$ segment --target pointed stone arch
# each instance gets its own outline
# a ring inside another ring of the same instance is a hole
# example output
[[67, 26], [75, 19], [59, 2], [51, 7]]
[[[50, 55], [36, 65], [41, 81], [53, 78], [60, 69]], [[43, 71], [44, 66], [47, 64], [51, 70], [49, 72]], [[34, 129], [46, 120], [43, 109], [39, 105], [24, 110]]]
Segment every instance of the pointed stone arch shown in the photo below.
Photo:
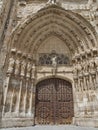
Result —
[[37, 13], [30, 16], [14, 30], [13, 34], [12, 35], [12, 47], [25, 52], [26, 53], [34, 53], [41, 43], [43, 43], [44, 40], [51, 35], [55, 35], [64, 41], [70, 49], [71, 53], [75, 53], [76, 50], [79, 53], [86, 50], [86, 49], [90, 49], [96, 47], [97, 47], [97, 42], [96, 33], [94, 29], [90, 24], [88, 21], [87, 21], [81, 16], [80, 15], [70, 11], [65, 10], [62, 8], [55, 5], [51, 5], [51, 6], [46, 7], [37, 12]]

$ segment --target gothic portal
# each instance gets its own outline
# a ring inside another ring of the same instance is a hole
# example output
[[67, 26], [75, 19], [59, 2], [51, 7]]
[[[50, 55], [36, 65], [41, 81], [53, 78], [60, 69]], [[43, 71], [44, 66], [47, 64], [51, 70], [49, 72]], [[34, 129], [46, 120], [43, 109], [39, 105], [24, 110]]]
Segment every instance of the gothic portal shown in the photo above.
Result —
[[36, 123], [41, 124], [68, 124], [72, 123], [72, 119], [74, 115], [73, 100], [73, 96], [72, 87], [71, 83], [65, 80], [56, 78], [51, 78], [42, 81], [37, 84], [36, 93], [36, 94], [35, 115]]
[[95, 0], [28, 0], [4, 0], [0, 2], [0, 43], [0, 111], [0, 123], [1, 127], [7, 127], [30, 126], [40, 124], [51, 124], [55, 125], [60, 124], [69, 124], [85, 126], [98, 127], [98, 2]]

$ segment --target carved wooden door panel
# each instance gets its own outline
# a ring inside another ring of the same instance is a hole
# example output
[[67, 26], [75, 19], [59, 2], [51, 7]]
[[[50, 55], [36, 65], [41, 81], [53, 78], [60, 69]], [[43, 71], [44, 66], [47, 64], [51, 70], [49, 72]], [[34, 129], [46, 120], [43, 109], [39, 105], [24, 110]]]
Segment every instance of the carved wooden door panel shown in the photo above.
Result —
[[36, 124], [62, 124], [71, 123], [72, 119], [73, 115], [74, 117], [73, 100], [72, 87], [70, 83], [67, 81], [60, 79], [56, 78], [52, 78], [39, 82], [41, 83], [38, 83], [36, 91], [36, 105], [35, 114]]

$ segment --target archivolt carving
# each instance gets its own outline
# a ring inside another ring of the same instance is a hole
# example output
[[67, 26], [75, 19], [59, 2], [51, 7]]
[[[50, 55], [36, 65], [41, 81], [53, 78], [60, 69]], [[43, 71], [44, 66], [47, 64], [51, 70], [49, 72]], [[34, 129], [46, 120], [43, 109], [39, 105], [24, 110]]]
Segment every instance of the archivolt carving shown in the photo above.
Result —
[[[33, 49], [31, 49], [31, 48], [34, 48], [34, 52], [36, 52], [36, 51], [41, 44], [41, 43], [43, 43], [44, 40], [47, 38], [52, 36], [51, 35], [54, 35], [60, 38], [62, 41], [64, 41], [64, 43], [68, 46], [71, 52], [71, 53], [74, 52], [74, 47], [73, 44], [75, 44], [75, 47], [77, 49], [77, 47], [78, 45], [76, 45], [76, 42], [72, 39], [72, 37], [69, 36], [68, 34], [64, 33], [62, 34], [61, 30], [58, 30], [56, 32], [54, 32], [50, 30], [50, 31], [47, 30], [46, 32], [42, 32], [43, 35], [44, 37], [41, 37], [39, 36], [39, 38], [34, 43], [32, 42], [33, 44], [30, 46], [30, 48], [32, 51]], [[65, 36], [65, 35], [67, 35]], [[40, 40], [40, 39], [42, 39]], [[66, 37], [67, 36], [67, 37]]]
[[[31, 16], [17, 28], [13, 34], [14, 36], [12, 41], [13, 45], [13, 46], [18, 46], [21, 42], [21, 46], [23, 46], [23, 44], [28, 42], [29, 46], [30, 46], [31, 43], [35, 42], [36, 38], [38, 39], [38, 37], [39, 34], [42, 30], [39, 30], [42, 28], [45, 32], [44, 27], [45, 25], [49, 26], [48, 23], [48, 22], [52, 24], [51, 28], [56, 25], [60, 28], [61, 27], [63, 28], [64, 26], [64, 31], [66, 31], [66, 26], [68, 26], [69, 30], [69, 34], [72, 36], [73, 35], [73, 36], [82, 48], [83, 50], [83, 43], [82, 43], [84, 40], [84, 45], [87, 45], [87, 47], [97, 46], [95, 30], [92, 27], [86, 20], [79, 15], [71, 12], [72, 11], [66, 11], [63, 9], [59, 7], [55, 6], [51, 6], [44, 9], [42, 9], [35, 15]], [[31, 36], [33, 40], [31, 41], [26, 40], [30, 38]], [[73, 26], [74, 30], [70, 29], [70, 27], [72, 28]], [[15, 40], [15, 38], [17, 34], [17, 38]], [[70, 33], [72, 30], [73, 34], [71, 33]], [[40, 36], [43, 37], [43, 35]], [[25, 37], [25, 38], [22, 37], [26, 36]], [[93, 41], [91, 40], [94, 39]], [[31, 31], [30, 29], [31, 27]], [[21, 32], [20, 30], [21, 28]], [[78, 31], [78, 35], [77, 33]], [[15, 36], [14, 34], [15, 32]], [[17, 41], [17, 45], [16, 44]], [[54, 29], [55, 31], [55, 28]], [[37, 34], [38, 32], [38, 35]], [[78, 37], [75, 37], [76, 36]]]
[[[30, 49], [31, 47], [30, 42], [32, 44], [33, 43], [32, 47], [33, 45], [34, 47], [34, 43], [36, 47], [36, 45], [40, 40], [41, 38], [41, 42], [43, 42], [42, 38], [43, 40], [43, 37], [48, 38], [44, 36], [47, 36], [45, 35], [49, 36], [46, 34], [48, 34], [48, 30], [51, 31], [51, 35], [54, 33], [58, 33], [59, 37], [62, 37], [60, 38], [61, 40], [63, 36], [67, 41], [67, 38], [69, 43], [72, 47], [73, 45], [73, 50], [74, 48], [73, 44], [74, 45], [77, 46], [75, 48], [79, 47], [78, 46], [78, 44], [81, 40], [80, 41], [78, 36], [78, 40], [76, 36], [79, 34], [72, 35], [72, 33], [71, 33], [67, 30], [71, 30], [66, 26], [60, 27], [57, 23], [57, 26], [55, 23], [52, 27], [52, 25], [49, 25], [48, 29], [47, 27], [43, 27], [40, 31], [41, 32], [38, 31], [35, 36], [37, 37], [33, 38], [35, 37], [32, 38], [31, 36], [31, 39], [29, 38], [30, 39], [28, 44], [30, 45]], [[59, 28], [57, 27], [59, 26]]]

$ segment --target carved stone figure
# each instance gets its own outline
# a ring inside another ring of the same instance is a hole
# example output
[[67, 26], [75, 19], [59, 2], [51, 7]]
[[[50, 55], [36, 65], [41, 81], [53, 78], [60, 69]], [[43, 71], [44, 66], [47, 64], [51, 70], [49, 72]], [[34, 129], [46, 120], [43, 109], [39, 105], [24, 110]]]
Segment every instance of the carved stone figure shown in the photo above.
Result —
[[15, 75], [18, 75], [19, 73], [20, 61], [17, 59], [15, 62]]
[[9, 64], [7, 73], [13, 73], [14, 65], [15, 61], [13, 57], [12, 56], [9, 60]]
[[74, 78], [77, 77], [78, 73], [77, 64], [74, 64], [73, 68], [73, 72]]
[[58, 58], [55, 56], [51, 59], [53, 67], [56, 67], [57, 63], [56, 59]]
[[83, 67], [81, 63], [82, 62], [78, 62], [77, 67], [78, 75], [81, 76], [82, 76], [83, 72]]
[[21, 76], [24, 76], [25, 74], [26, 64], [27, 64], [24, 56], [22, 63], [21, 61]]
[[36, 69], [35, 64], [33, 64], [32, 69], [32, 74], [31, 78], [34, 79], [35, 77], [35, 71]]
[[90, 66], [90, 72], [93, 73], [95, 72], [95, 63], [94, 59], [91, 59], [89, 64]]
[[17, 55], [17, 58], [15, 62], [15, 75], [18, 75], [20, 71], [20, 53], [21, 55], [20, 51]]
[[30, 60], [27, 65], [27, 72], [26, 76], [29, 77], [30, 77], [30, 75], [32, 67]]
[[86, 75], [88, 75], [89, 71], [89, 65], [88, 61], [84, 60], [83, 63], [83, 73]]

